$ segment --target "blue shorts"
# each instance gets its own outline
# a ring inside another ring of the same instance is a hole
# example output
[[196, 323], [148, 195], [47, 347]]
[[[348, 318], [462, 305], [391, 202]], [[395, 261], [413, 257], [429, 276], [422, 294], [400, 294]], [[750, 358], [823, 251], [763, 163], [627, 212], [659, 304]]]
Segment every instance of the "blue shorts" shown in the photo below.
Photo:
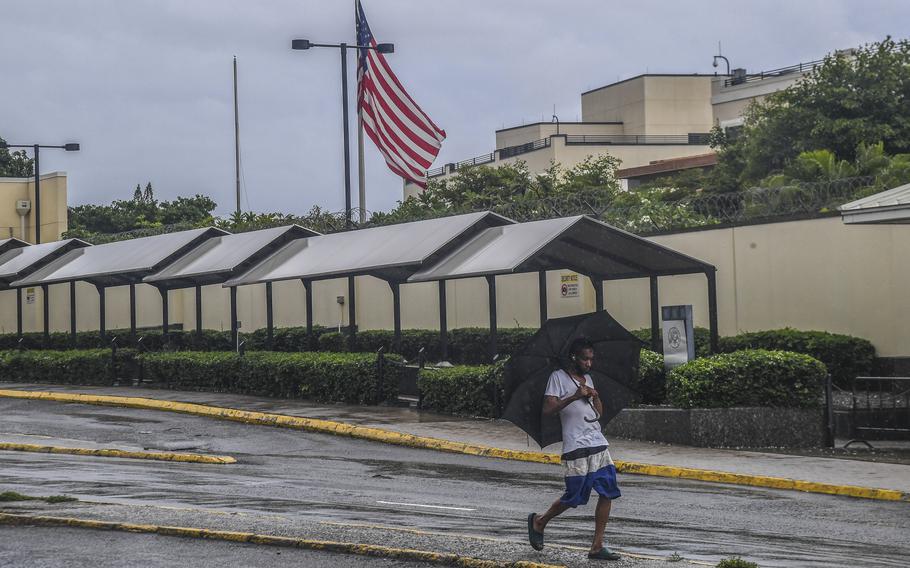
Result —
[[562, 462], [564, 467], [566, 491], [559, 501], [573, 508], [588, 502], [592, 489], [599, 495], [612, 500], [621, 497], [616, 478], [616, 470], [606, 445], [588, 448], [580, 448], [562, 455]]

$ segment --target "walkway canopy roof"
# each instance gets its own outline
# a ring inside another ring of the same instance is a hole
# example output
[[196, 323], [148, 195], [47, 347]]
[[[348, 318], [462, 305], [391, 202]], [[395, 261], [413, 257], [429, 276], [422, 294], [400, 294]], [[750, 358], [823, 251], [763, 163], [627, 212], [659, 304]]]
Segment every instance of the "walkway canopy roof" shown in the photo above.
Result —
[[15, 238], [10, 238], [6, 239], [0, 239], [0, 254], [4, 253], [8, 251], [16, 248], [20, 248], [29, 246], [28, 242]]
[[0, 289], [8, 289], [11, 282], [15, 281], [42, 267], [74, 249], [92, 246], [88, 243], [78, 239], [69, 239], [61, 241], [56, 241], [16, 248], [9, 250], [0, 254]]
[[843, 222], [847, 224], [910, 224], [910, 183], [851, 202], [839, 207]]
[[170, 289], [221, 283], [230, 278], [240, 274], [293, 240], [318, 235], [320, 233], [295, 225], [219, 236], [209, 239], [157, 273], [144, 277], [143, 282]]
[[11, 285], [15, 287], [42, 285], [76, 281], [86, 281], [99, 286], [115, 286], [139, 283], [146, 276], [160, 270], [210, 238], [228, 234], [217, 228], [201, 228], [191, 230], [102, 244], [73, 250]]
[[468, 214], [331, 234], [292, 241], [277, 252], [241, 276], [227, 281], [224, 286], [229, 287], [281, 280], [298, 279], [316, 280], [358, 275], [371, 275], [391, 281], [404, 281], [422, 266], [433, 263], [479, 233], [489, 228], [514, 223], [510, 220], [491, 212]]
[[411, 276], [407, 282], [421, 282], [546, 270], [569, 269], [604, 280], [608, 280], [712, 272], [716, 269], [709, 264], [585, 216], [576, 216], [495, 227], [485, 230], [464, 243], [451, 254]]

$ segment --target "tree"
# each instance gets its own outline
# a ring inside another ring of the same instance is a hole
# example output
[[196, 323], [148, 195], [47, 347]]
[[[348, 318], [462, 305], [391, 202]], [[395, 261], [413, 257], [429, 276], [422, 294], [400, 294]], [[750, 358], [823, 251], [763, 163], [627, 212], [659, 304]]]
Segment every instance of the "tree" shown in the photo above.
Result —
[[34, 159], [29, 159], [24, 150], [10, 152], [6, 145], [6, 141], [0, 137], [0, 177], [30, 177], [34, 175]]
[[860, 145], [881, 142], [885, 153], [897, 154], [910, 152], [910, 40], [894, 41], [889, 37], [881, 42], [870, 44], [849, 52], [838, 52], [827, 56], [821, 65], [791, 87], [768, 96], [763, 102], [754, 104], [747, 110], [742, 134], [734, 141], [721, 141], [718, 164], [707, 185], [711, 191], [728, 191], [733, 184], [743, 188], [771, 174], [783, 171], [803, 152], [829, 150], [833, 156], [832, 167], [845, 160], [852, 163]]

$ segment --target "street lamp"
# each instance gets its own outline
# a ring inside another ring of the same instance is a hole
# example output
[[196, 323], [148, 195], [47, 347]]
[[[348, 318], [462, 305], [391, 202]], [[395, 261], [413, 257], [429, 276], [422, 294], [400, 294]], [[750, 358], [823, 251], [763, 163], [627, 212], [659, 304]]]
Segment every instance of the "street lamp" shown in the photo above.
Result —
[[41, 244], [41, 239], [40, 232], [41, 228], [40, 215], [40, 184], [39, 161], [39, 148], [52, 148], [63, 149], [68, 152], [79, 151], [81, 146], [77, 143], [67, 143], [63, 145], [42, 145], [38, 144], [26, 145], [0, 143], [0, 148], [32, 148], [34, 155], [34, 177], [35, 199], [34, 209], [35, 215], [35, 244]]
[[291, 44], [292, 50], [307, 50], [320, 47], [335, 48], [339, 49], [341, 53], [342, 91], [343, 125], [344, 160], [345, 206], [345, 227], [351, 229], [351, 213], [352, 205], [350, 177], [349, 123], [348, 116], [347, 71], [347, 61], [346, 54], [348, 49], [367, 50], [374, 50], [381, 54], [394, 53], [394, 45], [390, 43], [380, 43], [374, 46], [370, 45], [348, 45], [347, 43], [331, 44], [314, 43], [306, 39], [293, 39]]
[[718, 59], [723, 59], [726, 64], [726, 75], [730, 76], [730, 62], [725, 56], [721, 55], [714, 55], [713, 58], [712, 66], [716, 68], [718, 67]]

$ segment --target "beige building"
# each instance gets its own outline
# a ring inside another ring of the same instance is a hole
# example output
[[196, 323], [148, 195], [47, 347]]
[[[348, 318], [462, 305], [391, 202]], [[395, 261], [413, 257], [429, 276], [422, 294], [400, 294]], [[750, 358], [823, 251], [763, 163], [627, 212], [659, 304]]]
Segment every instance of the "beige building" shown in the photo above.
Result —
[[[14, 237], [31, 243], [35, 243], [35, 197], [34, 178], [14, 178], [0, 177], [0, 239]], [[41, 208], [41, 242], [58, 241], [62, 233], [67, 230], [67, 178], [65, 172], [51, 172], [40, 176]]]
[[[592, 155], [608, 154], [620, 159], [623, 171], [713, 153], [708, 144], [708, 134], [715, 125], [729, 130], [742, 126], [745, 109], [754, 101], [762, 101], [767, 95], [791, 86], [821, 62], [817, 61], [751, 74], [736, 68], [731, 75], [644, 74], [588, 91], [581, 94], [582, 122], [545, 122], [528, 124], [495, 131], [495, 151], [469, 159], [443, 165], [427, 172], [430, 178], [447, 177], [464, 168], [484, 164], [493, 166], [524, 161], [532, 172], [541, 172], [555, 162], [569, 168]], [[418, 186], [405, 182], [403, 198], [415, 195], [421, 190]]]

